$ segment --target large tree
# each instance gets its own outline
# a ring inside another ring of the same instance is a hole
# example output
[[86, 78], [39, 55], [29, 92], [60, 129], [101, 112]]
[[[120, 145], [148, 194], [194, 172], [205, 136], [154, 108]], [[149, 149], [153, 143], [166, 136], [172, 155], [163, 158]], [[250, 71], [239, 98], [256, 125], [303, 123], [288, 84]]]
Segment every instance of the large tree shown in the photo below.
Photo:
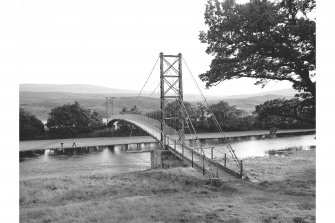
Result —
[[81, 107], [79, 103], [75, 102], [74, 104], [68, 104], [54, 108], [49, 114], [49, 117], [47, 121], [47, 126], [50, 130], [50, 133], [57, 136], [68, 137], [73, 137], [81, 133], [89, 132], [94, 130], [98, 128], [103, 125], [102, 121], [97, 112], [92, 112], [88, 109]]
[[206, 6], [205, 17], [205, 22], [209, 27], [208, 31], [201, 31], [200, 36], [201, 42], [208, 44], [206, 52], [214, 56], [210, 66], [210, 70], [199, 76], [205, 82], [207, 87], [214, 85], [226, 80], [241, 78], [252, 78], [256, 80], [255, 84], [261, 84], [263, 87], [269, 81], [273, 80], [278, 81], [290, 81], [296, 90], [310, 93], [313, 99], [315, 99], [316, 89], [316, 83], [314, 79], [316, 69], [315, 58], [316, 39], [315, 36], [315, 20], [309, 17], [315, 8], [315, 0], [285, 0], [272, 2], [265, 0], [252, 0], [248, 3], [244, 4], [238, 4], [233, 0], [226, 0], [222, 2], [218, 0], [209, 0]]
[[44, 125], [41, 120], [37, 119], [36, 116], [33, 115], [27, 111], [21, 108], [20, 107], [19, 116], [19, 136], [20, 140], [35, 139], [40, 137], [44, 135]]

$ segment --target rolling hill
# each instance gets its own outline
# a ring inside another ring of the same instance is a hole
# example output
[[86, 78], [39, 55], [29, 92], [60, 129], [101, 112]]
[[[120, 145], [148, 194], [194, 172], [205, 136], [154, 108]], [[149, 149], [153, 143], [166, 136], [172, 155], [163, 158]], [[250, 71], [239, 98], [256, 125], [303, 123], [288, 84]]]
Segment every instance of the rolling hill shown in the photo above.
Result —
[[265, 95], [249, 97], [244, 98], [224, 99], [222, 99], [230, 104], [228, 105], [233, 105], [240, 109], [244, 110], [249, 113], [253, 112], [255, 110], [255, 106], [263, 103], [266, 101], [279, 98], [284, 98], [289, 99], [293, 97], [293, 96], [278, 95], [272, 94], [265, 94]]
[[[106, 113], [106, 94], [85, 94], [79, 93], [57, 92], [32, 92], [20, 91], [20, 108], [23, 108], [29, 111], [35, 115], [43, 121], [46, 121], [48, 117], [48, 113], [54, 108], [68, 103], [72, 103], [75, 101], [77, 101], [84, 107], [95, 110], [105, 117]], [[113, 112], [119, 113], [123, 107], [130, 108], [134, 105], [136, 100], [136, 96], [122, 97], [117, 97], [113, 99]], [[159, 107], [159, 98], [155, 98], [139, 97], [136, 103], [143, 112], [154, 110], [157, 110]], [[109, 104], [109, 113], [111, 113], [111, 101]]]
[[[43, 121], [47, 121], [48, 115], [52, 108], [68, 103], [72, 103], [77, 100], [84, 107], [96, 110], [104, 117], [106, 113], [106, 96], [113, 96], [113, 111], [116, 113], [120, 111], [123, 107], [131, 108], [135, 103], [135, 102], [138, 91], [109, 88], [92, 85], [56, 85], [22, 84], [20, 86], [20, 108], [23, 108], [31, 112]], [[215, 96], [208, 96], [208, 103], [216, 103], [222, 100], [227, 101], [230, 105], [234, 105], [238, 108], [250, 113], [254, 110], [255, 106], [269, 100], [277, 98], [292, 98], [295, 92], [291, 89], [283, 89], [285, 90], [271, 91], [264, 94], [259, 94], [237, 95], [225, 97]], [[146, 112], [147, 111], [157, 110], [160, 106], [158, 93], [149, 98], [144, 96], [145, 97], [139, 97], [136, 103], [142, 111]], [[199, 98], [189, 94], [184, 96], [186, 102], [187, 101], [196, 103]]]

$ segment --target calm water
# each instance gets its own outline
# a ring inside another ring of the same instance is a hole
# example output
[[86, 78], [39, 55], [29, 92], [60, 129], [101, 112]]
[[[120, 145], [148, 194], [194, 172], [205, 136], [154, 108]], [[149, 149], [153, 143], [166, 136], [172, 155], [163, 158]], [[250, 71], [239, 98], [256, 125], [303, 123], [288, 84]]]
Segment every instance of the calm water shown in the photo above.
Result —
[[[55, 155], [52, 151], [47, 151], [42, 155], [31, 158], [25, 158], [20, 160], [20, 179], [31, 178], [43, 176], [55, 176], [63, 174], [82, 174], [96, 172], [106, 172], [113, 174], [144, 170], [150, 168], [150, 153], [127, 153], [127, 150], [131, 151], [140, 149], [145, 150], [158, 148], [158, 143], [151, 143], [147, 144], [141, 144], [141, 147], [131, 146], [127, 147], [123, 146], [107, 147], [95, 152], [70, 154], [64, 155]], [[287, 149], [308, 149], [315, 148], [316, 142], [315, 135], [305, 135], [303, 136], [297, 136], [268, 139], [253, 139], [245, 141], [240, 141], [232, 142], [231, 144], [239, 158], [259, 156], [267, 156], [273, 154], [278, 155], [280, 151]], [[228, 153], [225, 145], [221, 144], [217, 144], [215, 140], [206, 142], [208, 146], [215, 146], [214, 157], [222, 157], [224, 152]], [[210, 150], [205, 151], [210, 155]]]
[[[127, 149], [125, 146], [116, 146], [108, 148], [106, 147], [98, 151], [86, 153], [85, 152], [68, 155], [56, 155], [51, 151], [47, 150], [44, 154], [31, 158], [25, 158], [20, 160], [20, 179], [44, 176], [56, 176], [60, 174], [66, 174], [70, 175], [75, 174], [81, 174], [105, 171], [112, 174], [122, 173], [143, 170], [150, 168], [150, 153], [127, 153]], [[133, 146], [129, 146], [128, 150], [135, 150], [140, 149], [144, 150], [149, 149], [154, 149], [158, 147], [158, 143], [150, 143], [148, 144], [141, 144], [140, 148]]]
[[[281, 155], [283, 151], [298, 150], [306, 150], [315, 148], [316, 145], [315, 134], [310, 134], [312, 135], [295, 136], [274, 138], [270, 139], [254, 139], [242, 141], [236, 141], [230, 143], [235, 151], [237, 157], [242, 158], [261, 156], [276, 155]], [[222, 152], [228, 151], [226, 146], [222, 144], [218, 144], [215, 141], [211, 142], [207, 142], [208, 147], [215, 146], [214, 157], [218, 157], [222, 156]], [[209, 149], [205, 151], [207, 154], [211, 154]]]

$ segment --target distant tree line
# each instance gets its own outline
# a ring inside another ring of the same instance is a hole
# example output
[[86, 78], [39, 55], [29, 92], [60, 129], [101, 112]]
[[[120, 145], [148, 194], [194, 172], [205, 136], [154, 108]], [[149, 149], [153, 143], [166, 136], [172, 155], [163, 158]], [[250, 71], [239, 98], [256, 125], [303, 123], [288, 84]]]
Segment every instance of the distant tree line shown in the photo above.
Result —
[[[252, 114], [248, 114], [244, 111], [228, 104], [227, 102], [222, 101], [209, 105], [208, 107], [201, 103], [193, 104], [184, 101], [185, 108], [187, 112], [186, 119], [190, 120], [197, 132], [214, 132], [218, 131], [214, 121], [214, 115], [223, 131], [240, 131], [264, 129], [268, 129], [275, 127], [280, 129], [301, 128], [315, 128], [315, 110], [311, 108], [307, 103], [305, 107], [295, 98], [290, 100], [282, 99], [275, 99], [256, 106], [255, 110]], [[165, 110], [167, 118], [170, 118], [165, 123], [174, 128], [177, 128], [178, 123], [173, 117], [178, 117], [177, 110], [177, 102], [168, 104]], [[158, 120], [161, 119], [161, 111], [155, 111], [145, 114], [149, 117], [152, 117]], [[192, 131], [189, 121], [187, 122], [185, 131], [188, 132]], [[297, 107], [295, 115], [293, 114], [291, 108], [293, 103]]]
[[51, 110], [49, 117], [45, 126], [44, 124], [33, 115], [23, 109], [20, 109], [20, 140], [40, 139], [55, 138], [72, 138], [77, 137], [83, 134], [92, 132], [98, 129], [104, 128], [104, 125], [100, 116], [96, 111], [92, 111], [88, 109], [83, 108], [78, 102], [71, 104], [66, 104], [62, 106], [59, 106]]
[[[187, 114], [185, 113], [186, 122], [185, 129], [186, 133], [192, 132], [191, 122], [197, 132], [214, 132], [218, 131], [213, 116], [215, 116], [221, 128], [225, 131], [240, 131], [262, 129], [268, 129], [275, 127], [280, 129], [297, 128], [315, 128], [315, 111], [311, 105], [314, 101], [305, 99], [303, 104], [297, 97], [290, 100], [282, 99], [275, 99], [256, 106], [255, 110], [252, 114], [248, 114], [244, 111], [223, 101], [209, 105], [208, 107], [201, 103], [193, 104], [186, 102], [184, 104]], [[78, 102], [59, 106], [51, 110], [45, 126], [42, 122], [33, 115], [21, 108], [20, 111], [20, 140], [59, 138], [94, 137], [111, 136], [147, 135], [144, 131], [129, 123], [122, 121], [117, 121], [117, 129], [114, 129], [114, 123], [110, 122], [107, 125], [103, 123], [102, 117], [98, 112], [83, 108]], [[173, 128], [178, 128], [176, 118], [178, 118], [177, 108], [177, 103], [175, 102], [167, 105], [165, 112], [167, 118], [171, 117], [165, 123]], [[125, 108], [119, 113], [143, 114], [149, 117], [159, 120], [161, 119], [161, 111], [154, 111], [146, 113], [141, 112], [135, 105], [130, 109]]]

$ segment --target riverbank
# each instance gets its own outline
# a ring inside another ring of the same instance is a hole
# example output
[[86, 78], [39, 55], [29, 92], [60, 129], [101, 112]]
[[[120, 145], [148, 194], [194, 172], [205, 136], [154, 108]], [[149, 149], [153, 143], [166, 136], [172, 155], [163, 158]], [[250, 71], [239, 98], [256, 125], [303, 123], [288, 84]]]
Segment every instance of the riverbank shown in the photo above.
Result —
[[[19, 146], [19, 152], [37, 150], [57, 149], [61, 148], [61, 143], [63, 143], [63, 148], [72, 148], [73, 142], [75, 142], [77, 147], [83, 147], [106, 146], [126, 144], [149, 143], [157, 142], [153, 137], [149, 136], [133, 136], [129, 137], [110, 137], [88, 138], [64, 139], [37, 140], [20, 141]], [[270, 132], [267, 130], [256, 130], [254, 131], [247, 131], [225, 132], [225, 136], [229, 139], [235, 139], [239, 140], [245, 137], [255, 137], [264, 135], [265, 136]], [[290, 135], [299, 134], [301, 135], [315, 133], [315, 129], [289, 129], [285, 130], [279, 130], [276, 135]], [[198, 138], [203, 140], [208, 139], [217, 139], [223, 137], [222, 133], [198, 133]], [[185, 137], [187, 139], [194, 139], [196, 135], [186, 134]]]
[[89, 172], [83, 175], [66, 175], [59, 177], [44, 177], [25, 180], [20, 180], [20, 222], [27, 222], [223, 222], [315, 222], [315, 150], [297, 151], [284, 157], [275, 156], [259, 158], [249, 158], [244, 160], [245, 170], [253, 176], [259, 178], [262, 183], [256, 184], [244, 181], [225, 182], [218, 185], [212, 183], [192, 168], [180, 168], [149, 170], [117, 175], [112, 175], [105, 171], [93, 174]]

